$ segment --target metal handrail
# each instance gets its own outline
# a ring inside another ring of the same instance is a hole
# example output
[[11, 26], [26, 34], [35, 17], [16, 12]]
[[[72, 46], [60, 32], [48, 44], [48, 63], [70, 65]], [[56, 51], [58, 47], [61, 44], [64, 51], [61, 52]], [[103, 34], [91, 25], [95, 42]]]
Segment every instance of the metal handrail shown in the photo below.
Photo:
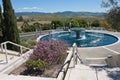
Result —
[[72, 49], [73, 55], [73, 62], [74, 68], [77, 63], [77, 59], [79, 59], [79, 60], [82, 64], [83, 62], [81, 58], [78, 54], [78, 49], [76, 43], [74, 43], [73, 46], [73, 51]]
[[67, 70], [70, 64], [72, 57], [73, 59], [73, 63], [74, 61], [73, 65], [75, 66], [73, 66], [74, 68], [77, 63], [77, 59], [79, 59], [82, 64], [82, 60], [81, 58], [78, 54], [78, 51], [76, 43], [73, 44], [73, 48], [71, 52], [72, 53], [68, 53], [70, 54], [68, 55], [66, 60], [64, 64], [62, 66], [57, 77], [57, 80], [64, 80]]
[[5, 53], [6, 61], [6, 63], [8, 63], [8, 59], [7, 55], [8, 55], [7, 49], [7, 45], [8, 43], [14, 45], [18, 47], [20, 47], [20, 56], [23, 52], [23, 48], [26, 49], [30, 50], [30, 48], [25, 47], [18, 44], [14, 43], [10, 41], [6, 41], [6, 42], [1, 43], [1, 51]]
[[71, 60], [73, 55], [72, 52], [73, 51], [70, 51], [64, 63], [61, 68], [61, 70], [60, 70], [58, 75], [57, 76], [57, 80], [64, 80], [66, 74], [69, 67], [70, 63]]
[[[66, 74], [66, 71], [64, 67], [65, 66], [70, 64], [70, 60], [69, 60], [63, 64], [58, 74], [61, 72], [64, 72], [62, 73]], [[58, 78], [58, 75], [57, 76]]]
[[19, 47], [24, 47], [22, 48], [31, 49], [26, 47], [25, 47], [21, 45], [14, 43], [10, 41], [7, 41], [0, 44], [5, 44], [9, 43]]

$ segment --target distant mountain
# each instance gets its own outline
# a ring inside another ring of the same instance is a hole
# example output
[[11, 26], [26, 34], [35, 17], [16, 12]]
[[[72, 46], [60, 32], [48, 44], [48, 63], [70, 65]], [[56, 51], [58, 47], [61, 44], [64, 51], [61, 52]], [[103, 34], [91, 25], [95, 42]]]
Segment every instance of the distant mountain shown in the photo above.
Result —
[[55, 14], [68, 15], [75, 15], [78, 16], [76, 15], [80, 16], [82, 15], [85, 16], [83, 15], [88, 16], [103, 16], [105, 13], [92, 12], [74, 12], [70, 11], [67, 11], [63, 12], [57, 12], [53, 14]]
[[31, 15], [50, 15], [51, 13], [38, 12], [16, 12], [15, 14], [16, 16], [20, 16]]
[[98, 12], [75, 12], [69, 11], [65, 11], [63, 12], [59, 12], [51, 13], [37, 12], [19, 12], [15, 13], [17, 17], [18, 16], [31, 15], [48, 15], [55, 14], [62, 15], [75, 16], [103, 16], [105, 13], [100, 12], [102, 13]]

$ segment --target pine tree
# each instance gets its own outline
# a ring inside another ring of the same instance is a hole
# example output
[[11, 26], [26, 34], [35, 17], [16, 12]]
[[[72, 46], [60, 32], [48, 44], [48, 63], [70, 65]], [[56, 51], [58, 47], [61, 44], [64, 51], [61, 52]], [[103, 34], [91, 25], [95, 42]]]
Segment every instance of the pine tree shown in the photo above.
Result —
[[[12, 7], [11, 1], [9, 0], [2, 0], [3, 4], [3, 14], [4, 18], [5, 32], [4, 37], [5, 35], [4, 39], [5, 41], [9, 41], [19, 44], [20, 42], [19, 35], [17, 27], [17, 23], [13, 8]], [[9, 50], [10, 49], [14, 49], [14, 50], [17, 48], [12, 45], [8, 45]]]

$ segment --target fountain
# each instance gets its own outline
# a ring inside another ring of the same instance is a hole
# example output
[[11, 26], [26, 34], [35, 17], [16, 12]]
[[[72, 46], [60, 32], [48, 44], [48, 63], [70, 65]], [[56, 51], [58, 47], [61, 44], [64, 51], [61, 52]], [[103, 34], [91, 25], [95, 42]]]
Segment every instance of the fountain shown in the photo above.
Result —
[[58, 40], [65, 41], [70, 47], [74, 44], [72, 43], [76, 43], [78, 47], [93, 47], [102, 46], [114, 43], [118, 41], [118, 38], [112, 35], [102, 33], [96, 32], [90, 31], [92, 32], [87, 31], [86, 32], [84, 28], [71, 28], [70, 31], [61, 32], [55, 31], [54, 30], [50, 33], [49, 34], [49, 35], [44, 36], [38, 39], [38, 40], [42, 41], [49, 40], [47, 41], [52, 40]]
[[74, 31], [76, 34], [76, 39], [82, 39], [84, 37], [85, 39], [85, 34], [81, 36], [80, 34], [81, 32], [85, 32], [85, 29], [83, 28], [71, 28], [71, 31]]

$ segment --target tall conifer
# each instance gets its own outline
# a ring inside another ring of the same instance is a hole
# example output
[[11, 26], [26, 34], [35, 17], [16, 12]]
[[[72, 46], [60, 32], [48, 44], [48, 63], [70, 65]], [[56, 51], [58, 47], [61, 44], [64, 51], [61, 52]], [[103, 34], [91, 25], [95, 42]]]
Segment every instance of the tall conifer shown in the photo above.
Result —
[[3, 42], [3, 18], [1, 6], [0, 7], [0, 43]]
[[[19, 35], [17, 27], [17, 23], [13, 8], [12, 7], [11, 1], [9, 0], [2, 0], [3, 4], [3, 12], [4, 20], [5, 28], [5, 32], [4, 37], [5, 35], [4, 40], [7, 41], [11, 41], [18, 44], [20, 43]], [[15, 49], [15, 47], [11, 45], [8, 45], [8, 48], [11, 49]]]

